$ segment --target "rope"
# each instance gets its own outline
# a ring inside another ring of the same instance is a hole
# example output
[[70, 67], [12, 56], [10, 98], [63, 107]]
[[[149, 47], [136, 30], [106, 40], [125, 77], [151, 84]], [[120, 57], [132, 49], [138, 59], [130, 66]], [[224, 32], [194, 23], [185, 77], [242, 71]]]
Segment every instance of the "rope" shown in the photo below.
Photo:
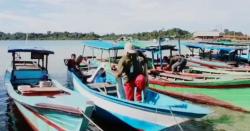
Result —
[[180, 124], [181, 123], [178, 123], [175, 116], [172, 111], [171, 106], [169, 106], [171, 115], [172, 115], [174, 119], [177, 124], [178, 128], [179, 126], [180, 131], [184, 131]]
[[97, 128], [99, 129], [97, 130], [104, 131], [96, 124], [83, 112], [82, 111], [83, 116], [91, 123]]

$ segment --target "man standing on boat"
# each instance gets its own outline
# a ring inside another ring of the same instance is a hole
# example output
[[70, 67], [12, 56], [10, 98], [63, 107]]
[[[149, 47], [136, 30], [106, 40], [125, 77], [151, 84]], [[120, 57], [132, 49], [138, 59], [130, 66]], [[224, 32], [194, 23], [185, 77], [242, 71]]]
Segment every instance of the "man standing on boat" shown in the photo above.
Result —
[[134, 101], [134, 90], [136, 86], [136, 100], [138, 101], [142, 101], [142, 91], [145, 89], [146, 85], [146, 80], [143, 67], [141, 63], [142, 60], [137, 59], [139, 58], [137, 51], [136, 51], [131, 43], [126, 43], [124, 49], [124, 54], [120, 60], [118, 64], [118, 69], [116, 73], [116, 77], [119, 78], [123, 77], [124, 83], [124, 87], [126, 98], [127, 99], [131, 101]]
[[76, 63], [76, 55], [75, 54], [71, 54], [71, 59], [67, 60], [69, 61], [66, 61], [65, 65], [66, 64], [68, 68], [68, 70], [73, 71], [75, 69]]

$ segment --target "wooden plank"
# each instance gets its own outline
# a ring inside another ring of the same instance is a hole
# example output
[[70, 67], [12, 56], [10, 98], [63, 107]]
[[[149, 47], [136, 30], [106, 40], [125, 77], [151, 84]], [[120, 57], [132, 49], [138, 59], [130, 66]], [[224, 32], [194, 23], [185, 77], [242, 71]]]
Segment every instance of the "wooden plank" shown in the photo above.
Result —
[[108, 88], [115, 87], [115, 85], [107, 83], [91, 83], [93, 84], [88, 84], [90, 87], [95, 88]]
[[188, 81], [193, 81], [193, 78], [191, 77], [184, 76], [172, 74], [162, 73], [160, 73], [159, 76], [170, 78], [183, 80]]
[[35, 105], [37, 106], [36, 107], [42, 108], [44, 109], [48, 109], [57, 110], [70, 113], [76, 114], [82, 116], [83, 112], [83, 111], [78, 108], [76, 108], [64, 105], [49, 104], [47, 103], [39, 103]]
[[34, 93], [61, 93], [64, 91], [60, 89], [55, 87], [40, 87], [42, 88], [38, 87], [33, 88], [29, 87], [23, 87], [18, 89], [23, 95], [31, 93], [31, 94]]

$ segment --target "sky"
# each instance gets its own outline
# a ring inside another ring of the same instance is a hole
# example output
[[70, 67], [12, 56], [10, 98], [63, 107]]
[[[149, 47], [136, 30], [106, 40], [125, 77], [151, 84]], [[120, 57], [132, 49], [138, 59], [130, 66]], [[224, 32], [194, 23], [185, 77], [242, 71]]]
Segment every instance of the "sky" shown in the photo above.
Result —
[[250, 0], [0, 0], [0, 31], [13, 33], [16, 32], [38, 32], [43, 33], [50, 31], [89, 32], [94, 32], [99, 34], [114, 33], [129, 33], [144, 32], [156, 30], [167, 29], [178, 27], [192, 32], [201, 31], [209, 31], [215, 29], [222, 30], [227, 28], [228, 29], [242, 32], [250, 35]]

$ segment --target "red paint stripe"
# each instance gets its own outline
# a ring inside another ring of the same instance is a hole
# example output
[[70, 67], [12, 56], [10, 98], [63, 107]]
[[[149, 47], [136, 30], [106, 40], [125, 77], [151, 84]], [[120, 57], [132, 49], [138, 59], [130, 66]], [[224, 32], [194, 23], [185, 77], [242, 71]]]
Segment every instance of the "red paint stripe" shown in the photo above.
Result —
[[223, 107], [231, 110], [242, 112], [247, 112], [249, 113], [250, 111], [244, 109], [240, 107], [235, 106], [229, 103], [216, 99], [215, 98], [204, 95], [199, 95], [189, 94], [179, 93], [168, 91], [164, 91], [159, 89], [151, 88], [151, 87], [149, 88], [160, 93], [177, 98], [184, 100], [187, 100], [197, 103], [211, 105]]
[[36, 112], [31, 108], [27, 106], [23, 106], [26, 108], [31, 112], [37, 117], [44, 121], [46, 123], [50, 126], [54, 128], [59, 131], [67, 131], [65, 129], [59, 126], [47, 118], [40, 114]]
[[32, 129], [32, 130], [37, 131], [39, 131], [37, 127], [34, 125], [32, 123], [19, 109], [18, 110], [20, 113], [24, 118]]

